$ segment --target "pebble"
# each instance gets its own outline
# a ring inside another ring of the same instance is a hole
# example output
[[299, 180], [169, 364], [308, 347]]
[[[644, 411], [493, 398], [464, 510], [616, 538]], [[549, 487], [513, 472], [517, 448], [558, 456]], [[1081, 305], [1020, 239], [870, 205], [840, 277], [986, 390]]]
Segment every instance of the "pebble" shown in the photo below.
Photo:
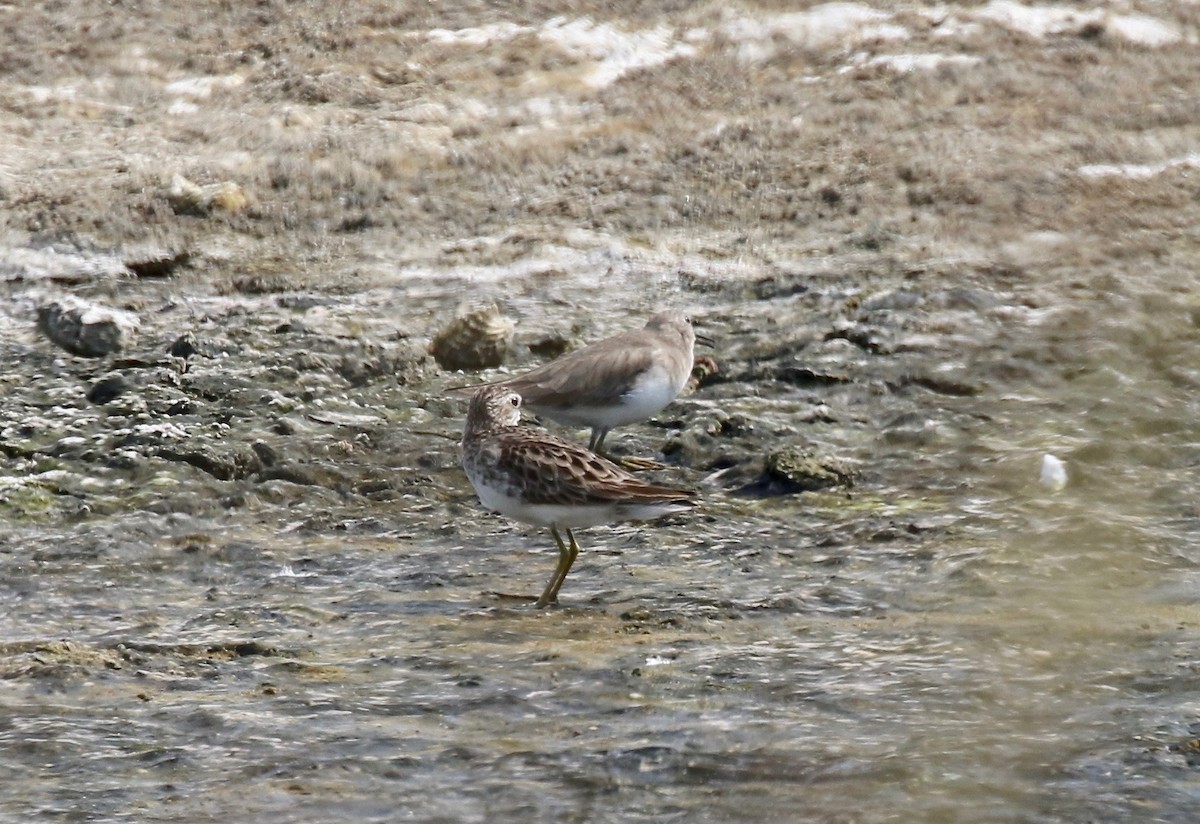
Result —
[[1058, 491], [1066, 487], [1068, 478], [1065, 462], [1053, 455], [1048, 453], [1043, 455], [1040, 479], [1041, 484], [1052, 491]]
[[180, 267], [187, 265], [191, 259], [192, 255], [188, 250], [178, 252], [162, 252], [132, 259], [123, 260], [125, 267], [136, 276], [140, 278], [164, 278], [170, 276]]
[[86, 397], [89, 402], [99, 405], [104, 405], [128, 391], [130, 384], [120, 373], [113, 373], [104, 377], [95, 383], [88, 392]]
[[814, 491], [837, 486], [848, 488], [853, 486], [853, 470], [834, 457], [818, 454], [811, 450], [793, 445], [767, 455], [765, 466], [765, 475], [771, 485], [784, 494], [806, 491]]
[[37, 312], [37, 326], [54, 343], [73, 354], [88, 357], [103, 357], [120, 351], [125, 342], [126, 332], [136, 325], [136, 320], [127, 313], [73, 297], [61, 297], [39, 306]]
[[193, 333], [187, 332], [175, 340], [168, 351], [171, 356], [186, 359], [197, 353], [198, 351], [196, 339]]
[[459, 316], [444, 327], [434, 338], [430, 346], [430, 352], [441, 367], [448, 370], [489, 368], [501, 365], [507, 356], [514, 336], [514, 325], [512, 321], [502, 316], [497, 306], [493, 305]]
[[244, 210], [250, 203], [250, 199], [243, 187], [233, 181], [227, 181], [202, 187], [179, 174], [174, 174], [166, 194], [169, 203], [176, 214], [182, 215], [207, 216], [214, 211], [236, 213]]

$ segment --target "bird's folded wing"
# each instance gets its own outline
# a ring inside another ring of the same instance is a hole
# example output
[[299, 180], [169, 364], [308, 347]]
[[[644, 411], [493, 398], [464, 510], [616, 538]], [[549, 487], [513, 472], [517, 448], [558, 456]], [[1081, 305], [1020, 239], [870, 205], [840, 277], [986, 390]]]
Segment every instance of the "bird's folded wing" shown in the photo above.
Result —
[[686, 502], [694, 496], [690, 491], [647, 484], [613, 463], [572, 442], [550, 436], [532, 440], [515, 433], [509, 437], [501, 437], [498, 445], [500, 450], [499, 458], [510, 473], [520, 479], [526, 502], [534, 504], [604, 504], [616, 502]]
[[580, 350], [581, 357], [575, 358], [568, 355], [507, 383], [531, 405], [547, 407], [574, 407], [610, 404], [633, 389], [641, 375], [655, 364], [649, 347], [606, 346], [616, 340], [608, 340], [587, 351]]

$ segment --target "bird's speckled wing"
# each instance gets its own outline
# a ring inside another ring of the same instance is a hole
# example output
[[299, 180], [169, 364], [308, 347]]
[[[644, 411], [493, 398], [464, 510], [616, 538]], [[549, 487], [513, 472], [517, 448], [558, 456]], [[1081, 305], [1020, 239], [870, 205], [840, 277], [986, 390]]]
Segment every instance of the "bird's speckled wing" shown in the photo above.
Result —
[[691, 503], [695, 495], [691, 491], [648, 484], [611, 462], [574, 443], [533, 430], [534, 436], [527, 430], [515, 428], [510, 431], [493, 435], [487, 447], [497, 450], [496, 457], [505, 467], [513, 481], [521, 487], [521, 496], [526, 503], [534, 504]]

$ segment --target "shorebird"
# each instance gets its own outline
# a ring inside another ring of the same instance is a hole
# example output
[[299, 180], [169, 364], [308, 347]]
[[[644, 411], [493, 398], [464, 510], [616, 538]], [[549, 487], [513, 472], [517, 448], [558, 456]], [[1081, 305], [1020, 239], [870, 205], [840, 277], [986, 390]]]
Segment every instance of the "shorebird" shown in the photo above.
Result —
[[484, 507], [518, 521], [548, 527], [559, 549], [559, 564], [534, 606], [541, 608], [556, 603], [559, 591], [580, 550], [573, 529], [628, 520], [647, 520], [687, 510], [694, 505], [694, 492], [645, 483], [604, 457], [539, 429], [520, 426], [521, 395], [503, 385], [491, 385], [480, 388], [471, 401], [462, 440], [462, 464]]
[[[603, 455], [604, 436], [613, 428], [649, 418], [672, 402], [687, 383], [694, 363], [694, 344], [698, 340], [711, 346], [711, 340], [695, 334], [691, 317], [683, 311], [669, 310], [653, 315], [641, 329], [629, 330], [573, 351], [523, 375], [482, 385], [502, 387], [517, 392], [530, 410], [565, 425], [584, 426], [592, 429], [588, 449]], [[449, 392], [472, 393], [481, 386], [452, 387]]]

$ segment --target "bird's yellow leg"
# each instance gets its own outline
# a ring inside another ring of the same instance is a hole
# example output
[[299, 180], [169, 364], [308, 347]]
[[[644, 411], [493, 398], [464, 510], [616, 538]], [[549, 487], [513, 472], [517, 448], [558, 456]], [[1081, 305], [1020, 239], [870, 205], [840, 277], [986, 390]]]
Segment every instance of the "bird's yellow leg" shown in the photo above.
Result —
[[[535, 603], [535, 607], [540, 608], [556, 603], [558, 590], [566, 576], [574, 559], [570, 548], [564, 542], [556, 527], [551, 526], [551, 533], [555, 540], [560, 553], [559, 562], [555, 571], [542, 594]], [[568, 528], [567, 533], [571, 538], [572, 545], [575, 539]]]
[[[568, 554], [566, 559], [565, 568], [560, 562], [561, 571], [556, 573], [556, 580], [552, 581], [552, 589], [548, 590], [550, 601], [556, 604], [558, 593], [580, 551], [579, 545], [572, 531], [568, 528], [566, 531], [570, 543], [567, 549]], [[559, 538], [561, 548], [561, 538]]]

